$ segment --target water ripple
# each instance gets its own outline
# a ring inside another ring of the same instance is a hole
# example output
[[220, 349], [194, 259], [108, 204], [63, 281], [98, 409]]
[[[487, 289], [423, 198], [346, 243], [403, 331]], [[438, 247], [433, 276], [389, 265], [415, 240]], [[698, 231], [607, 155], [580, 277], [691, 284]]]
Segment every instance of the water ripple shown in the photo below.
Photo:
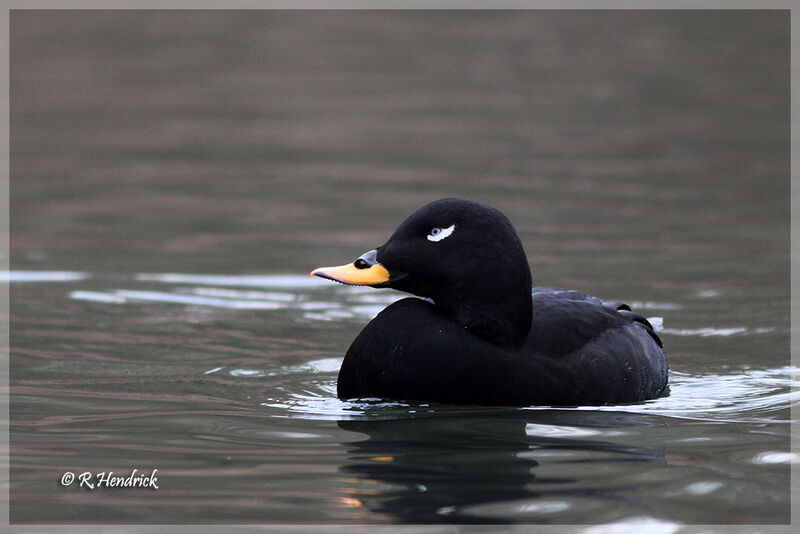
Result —
[[215, 275], [168, 273], [142, 273], [135, 276], [135, 280], [176, 284], [188, 284], [230, 286], [268, 287], [283, 288], [308, 288], [330, 286], [329, 282], [316, 278], [300, 275]]
[[[331, 322], [353, 320], [364, 321], [374, 316], [387, 305], [405, 296], [396, 292], [368, 288], [332, 286], [325, 281], [298, 275], [211, 275], [166, 273], [156, 274], [136, 274], [133, 281], [164, 284], [164, 288], [88, 290], [84, 289], [70, 291], [69, 298], [110, 306], [144, 303], [239, 310], [294, 311], [294, 319]], [[773, 369], [741, 369], [730, 374], [692, 374], [674, 370], [670, 372], [670, 395], [642, 403], [620, 406], [560, 408], [566, 410], [610, 410], [702, 420], [737, 421], [780, 421], [789, 417], [787, 408], [798, 401], [800, 393], [791, 389], [799, 369], [787, 366]], [[278, 368], [247, 367], [218, 365], [205, 371], [207, 375], [224, 375], [241, 379], [295, 375], [291, 386], [277, 385], [268, 398], [260, 399], [264, 407], [278, 409], [276, 416], [316, 419], [340, 419], [374, 417], [398, 417], [453, 409], [430, 404], [385, 402], [379, 400], [341, 401], [335, 397], [336, 373], [341, 361], [340, 357], [318, 358], [307, 362]], [[74, 282], [91, 277], [95, 282], [107, 280], [119, 282], [120, 278], [65, 271], [7, 271], [6, 275], [11, 282], [51, 281]], [[703, 337], [760, 335], [775, 332], [775, 328], [699, 326], [687, 329], [664, 329], [666, 335]], [[670, 310], [681, 308], [679, 304], [646, 302], [641, 307]], [[111, 341], [119, 342], [123, 339], [116, 333]]]
[[91, 275], [84, 272], [62, 271], [0, 271], [0, 282], [4, 281], [12, 283], [19, 282], [64, 282], [88, 279]]
[[726, 337], [736, 335], [759, 334], [774, 332], [776, 329], [771, 327], [753, 328], [742, 326], [737, 327], [720, 328], [706, 327], [687, 329], [672, 329], [666, 328], [662, 331], [667, 334], [682, 336], [697, 336], [701, 337], [718, 336]]
[[[655, 415], [702, 421], [706, 420], [732, 422], [788, 422], [786, 410], [800, 400], [800, 391], [792, 391], [793, 375], [797, 375], [799, 368], [788, 366], [774, 369], [748, 370], [728, 375], [713, 374], [695, 375], [672, 371], [670, 377], [670, 392], [668, 396], [634, 404], [606, 406], [562, 407], [528, 407], [524, 410], [611, 411]], [[455, 410], [481, 411], [502, 409], [495, 407], [465, 407], [441, 405], [435, 403], [389, 402], [379, 399], [362, 399], [355, 401], [340, 401], [335, 394], [335, 374], [338, 358], [325, 360], [326, 365], [304, 379], [301, 391], [276, 388], [272, 397], [262, 400], [262, 406], [281, 409], [275, 416], [327, 420], [416, 416]], [[555, 429], [547, 427], [548, 432], [570, 432], [574, 429]], [[301, 372], [305, 366], [296, 366], [292, 372]], [[542, 429], [530, 428], [529, 432], [538, 432]]]

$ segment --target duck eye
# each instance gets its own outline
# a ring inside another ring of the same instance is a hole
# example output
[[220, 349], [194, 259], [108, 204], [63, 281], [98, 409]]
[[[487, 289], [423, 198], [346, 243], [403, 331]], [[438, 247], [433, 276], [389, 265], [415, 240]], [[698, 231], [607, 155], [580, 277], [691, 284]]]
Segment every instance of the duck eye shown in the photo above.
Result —
[[455, 225], [451, 225], [450, 227], [442, 229], [443, 228], [436, 227], [431, 230], [427, 237], [428, 241], [436, 242], [440, 241], [446, 238], [452, 234], [455, 228]]

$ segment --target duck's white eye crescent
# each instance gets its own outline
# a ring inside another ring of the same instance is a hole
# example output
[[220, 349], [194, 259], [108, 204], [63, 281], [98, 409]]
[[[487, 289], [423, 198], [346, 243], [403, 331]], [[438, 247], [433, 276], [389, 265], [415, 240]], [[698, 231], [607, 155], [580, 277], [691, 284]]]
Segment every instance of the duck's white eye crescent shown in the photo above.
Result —
[[446, 238], [452, 234], [455, 228], [455, 225], [450, 225], [452, 226], [445, 228], [434, 227], [427, 236], [428, 241], [438, 242]]

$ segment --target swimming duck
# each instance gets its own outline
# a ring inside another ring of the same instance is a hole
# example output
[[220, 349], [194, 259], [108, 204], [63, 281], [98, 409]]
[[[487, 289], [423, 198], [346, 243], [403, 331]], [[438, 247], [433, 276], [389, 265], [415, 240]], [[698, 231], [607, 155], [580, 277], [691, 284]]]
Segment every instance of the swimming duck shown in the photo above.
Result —
[[460, 404], [521, 406], [536, 405], [566, 406], [629, 403], [658, 397], [667, 385], [667, 366], [660, 339], [648, 320], [621, 303], [605, 301], [577, 291], [533, 286], [525, 249], [507, 216], [485, 203], [449, 197], [429, 203], [404, 220], [385, 244], [367, 252], [351, 264], [313, 269], [310, 275], [348, 284], [397, 289], [423, 298], [407, 297], [388, 306], [366, 325], [347, 351], [338, 376], [337, 393], [341, 399], [374, 397]]

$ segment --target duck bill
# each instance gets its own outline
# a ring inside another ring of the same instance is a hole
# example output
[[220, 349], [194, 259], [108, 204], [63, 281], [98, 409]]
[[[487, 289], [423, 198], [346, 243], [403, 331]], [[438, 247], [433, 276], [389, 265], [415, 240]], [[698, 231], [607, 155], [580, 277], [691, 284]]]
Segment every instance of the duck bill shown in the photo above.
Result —
[[345, 284], [356, 285], [379, 285], [389, 282], [391, 277], [389, 271], [380, 264], [376, 263], [366, 268], [358, 268], [353, 264], [331, 267], [321, 267], [313, 270], [308, 276], [316, 276]]

